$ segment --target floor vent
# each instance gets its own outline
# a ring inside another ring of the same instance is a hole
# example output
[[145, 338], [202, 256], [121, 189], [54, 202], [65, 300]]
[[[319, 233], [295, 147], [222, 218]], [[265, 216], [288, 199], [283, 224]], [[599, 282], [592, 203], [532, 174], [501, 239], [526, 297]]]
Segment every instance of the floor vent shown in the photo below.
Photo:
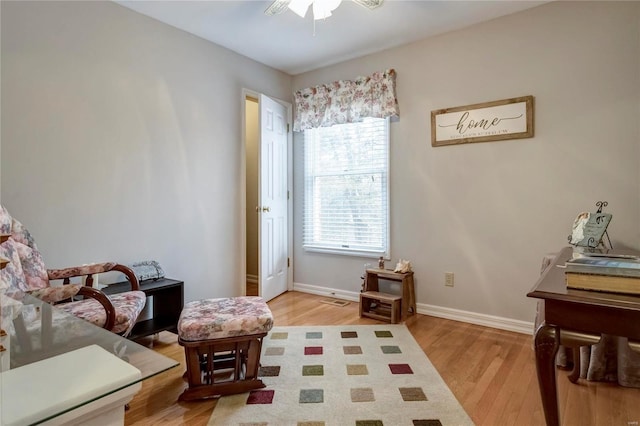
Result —
[[343, 307], [349, 305], [350, 302], [348, 301], [336, 299], [323, 299], [319, 301], [322, 303], [328, 304], [330, 305]]

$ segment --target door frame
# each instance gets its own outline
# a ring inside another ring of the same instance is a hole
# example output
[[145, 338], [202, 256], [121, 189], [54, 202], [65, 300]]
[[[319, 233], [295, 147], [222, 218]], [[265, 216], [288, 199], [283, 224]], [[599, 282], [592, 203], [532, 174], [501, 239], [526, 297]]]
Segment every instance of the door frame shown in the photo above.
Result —
[[[241, 135], [242, 135], [240, 151], [240, 190], [239, 188], [241, 217], [240, 232], [240, 256], [241, 262], [240, 267], [242, 282], [240, 283], [241, 287], [239, 295], [246, 295], [246, 280], [247, 276], [246, 261], [247, 216], [246, 195], [246, 173], [247, 169], [246, 162], [246, 108], [245, 103], [247, 97], [255, 99], [259, 102], [259, 95], [262, 94], [285, 106], [287, 110], [287, 121], [290, 130], [287, 134], [287, 188], [289, 195], [287, 202], [287, 247], [288, 257], [290, 261], [287, 271], [287, 291], [293, 290], [293, 178], [293, 133], [292, 126], [293, 109], [292, 104], [275, 97], [259, 92], [250, 89], [242, 88], [241, 93]], [[261, 296], [262, 290], [259, 286], [259, 293]]]

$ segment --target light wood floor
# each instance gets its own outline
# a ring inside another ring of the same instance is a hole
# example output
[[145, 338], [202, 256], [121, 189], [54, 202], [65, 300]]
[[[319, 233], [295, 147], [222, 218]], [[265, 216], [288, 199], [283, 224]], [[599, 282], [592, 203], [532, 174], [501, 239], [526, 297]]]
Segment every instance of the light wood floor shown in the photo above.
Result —
[[259, 292], [258, 291], [258, 284], [256, 283], [247, 282], [246, 285], [246, 295], [249, 296], [257, 296]]
[[[466, 411], [477, 425], [545, 425], [536, 378], [531, 336], [421, 315], [412, 315], [406, 323], [413, 335]], [[125, 417], [125, 425], [171, 424], [206, 425], [215, 405], [215, 400], [184, 403], [176, 400], [187, 384], [181, 379], [184, 371], [184, 349], [177, 344], [177, 335], [163, 331], [155, 340], [150, 338], [140, 342], [165, 355], [180, 361], [181, 365], [144, 382], [141, 390], [132, 401]], [[568, 381], [566, 372], [560, 371], [558, 375], [559, 397], [563, 424], [584, 426], [609, 425], [637, 426], [640, 419], [640, 389], [623, 388], [616, 385], [581, 381], [574, 385]], [[378, 321], [358, 318], [358, 304], [352, 302], [344, 308], [317, 302], [323, 297], [296, 292], [289, 292], [269, 302], [277, 326], [302, 325], [374, 324]]]

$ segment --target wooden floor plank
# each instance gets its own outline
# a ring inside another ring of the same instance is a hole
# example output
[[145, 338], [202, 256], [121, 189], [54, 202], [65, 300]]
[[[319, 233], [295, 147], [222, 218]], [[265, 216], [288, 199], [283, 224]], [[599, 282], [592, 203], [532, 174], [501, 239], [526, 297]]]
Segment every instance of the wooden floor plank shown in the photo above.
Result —
[[[478, 426], [544, 425], [544, 418], [537, 384], [531, 336], [423, 315], [412, 315], [406, 322], [414, 337], [464, 408]], [[125, 425], [206, 425], [215, 406], [215, 400], [188, 402], [176, 402], [186, 385], [182, 377], [184, 370], [184, 350], [177, 342], [177, 335], [164, 331], [154, 339], [142, 339], [140, 343], [181, 362], [180, 366], [143, 382], [142, 389], [133, 399], [125, 415]], [[640, 389], [625, 388], [610, 384], [580, 381], [576, 384], [569, 383], [566, 371], [559, 371], [558, 376], [559, 397], [563, 424], [592, 426], [613, 424], [637, 426], [640, 419]], [[353, 302], [343, 307], [318, 302], [325, 297], [290, 291], [269, 302], [277, 326], [304, 325], [379, 324], [376, 320], [358, 317], [358, 303]]]

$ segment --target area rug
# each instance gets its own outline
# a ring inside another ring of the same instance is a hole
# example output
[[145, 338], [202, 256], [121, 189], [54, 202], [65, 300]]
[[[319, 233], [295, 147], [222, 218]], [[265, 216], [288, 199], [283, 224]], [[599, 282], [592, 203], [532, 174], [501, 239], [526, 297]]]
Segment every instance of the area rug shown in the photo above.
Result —
[[260, 375], [267, 387], [255, 391], [219, 398], [208, 425], [226, 425], [259, 426], [272, 425], [323, 426], [339, 425], [376, 426], [414, 425], [419, 426], [473, 425], [472, 421], [465, 412], [408, 330], [405, 325], [361, 325], [357, 326], [318, 326], [274, 327], [263, 342]]

